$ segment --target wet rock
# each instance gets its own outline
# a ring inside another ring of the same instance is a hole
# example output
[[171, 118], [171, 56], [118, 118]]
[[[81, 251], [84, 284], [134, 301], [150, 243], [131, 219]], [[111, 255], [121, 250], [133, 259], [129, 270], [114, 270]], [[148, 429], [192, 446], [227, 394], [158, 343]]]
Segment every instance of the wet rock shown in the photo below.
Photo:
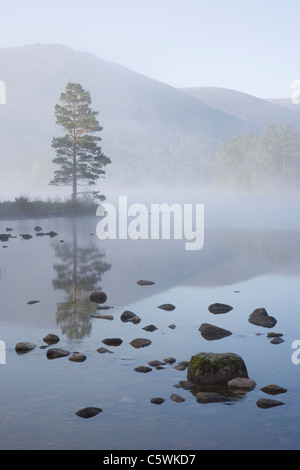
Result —
[[147, 373], [152, 371], [152, 368], [145, 366], [139, 366], [133, 369], [136, 370], [134, 371], [141, 373]]
[[180, 382], [174, 385], [173, 386], [177, 388], [183, 388], [185, 390], [192, 390], [195, 386], [194, 384], [188, 381], [178, 381]]
[[87, 419], [95, 416], [99, 414], [102, 410], [101, 408], [93, 407], [86, 407], [76, 412], [75, 414], [80, 417], [83, 418]]
[[31, 239], [32, 237], [32, 235], [28, 234], [21, 234], [22, 239], [27, 240]]
[[33, 343], [29, 342], [18, 342], [15, 347], [16, 352], [21, 353], [25, 353], [30, 351], [34, 349], [37, 346]]
[[60, 340], [60, 338], [55, 334], [50, 334], [46, 335], [43, 339], [43, 341], [49, 345], [51, 344], [55, 344], [59, 342]]
[[164, 362], [170, 364], [172, 364], [176, 362], [176, 358], [172, 357], [168, 357], [164, 359]]
[[271, 384], [261, 388], [261, 390], [265, 393], [272, 395], [278, 395], [276, 394], [286, 393], [287, 391], [288, 390], [275, 384]]
[[69, 358], [70, 361], [75, 362], [83, 362], [88, 358], [83, 354], [78, 352], [74, 352]]
[[158, 329], [157, 328], [156, 326], [151, 324], [152, 325], [148, 325], [144, 327], [143, 326], [143, 330], [150, 332], [152, 332]]
[[257, 308], [259, 309], [255, 309], [249, 317], [248, 321], [254, 325], [263, 327], [270, 328], [274, 327], [277, 322], [275, 318], [271, 316], [269, 316], [265, 308]]
[[259, 399], [256, 403], [256, 404], [259, 408], [263, 408], [264, 409], [279, 406], [283, 405], [284, 403], [280, 401], [278, 401], [271, 399], [267, 399], [263, 398], [265, 399]]
[[70, 354], [70, 352], [66, 350], [59, 348], [50, 348], [49, 350], [48, 348], [46, 355], [48, 359], [54, 359], [63, 357], [71, 355]]
[[57, 234], [57, 233], [53, 231], [51, 231], [45, 234], [50, 236], [50, 238], [52, 238], [58, 235]]
[[90, 295], [90, 299], [92, 302], [99, 303], [105, 303], [107, 299], [107, 295], [104, 292], [100, 291], [98, 292], [92, 292]]
[[123, 341], [121, 340], [123, 339], [117, 338], [107, 338], [101, 341], [106, 345], [111, 346], [117, 346], [121, 345]]
[[141, 319], [134, 313], [128, 310], [126, 310], [121, 314], [121, 318], [120, 316], [122, 322], [130, 322], [136, 324], [140, 323]]
[[256, 383], [253, 379], [245, 378], [238, 377], [234, 379], [233, 379], [227, 383], [228, 389], [231, 390], [244, 392], [249, 391], [254, 389], [256, 385]]
[[227, 400], [227, 398], [220, 394], [215, 392], [198, 392], [196, 396], [196, 401], [199, 403], [210, 403], [223, 402]]
[[207, 341], [222, 339], [222, 338], [230, 336], [232, 333], [228, 330], [212, 325], [207, 323], [203, 323], [199, 328], [199, 330], [204, 339], [209, 340]]
[[101, 319], [112, 320], [114, 319], [113, 315], [105, 314], [100, 314], [94, 313], [96, 314], [91, 314], [91, 318], [97, 318]]
[[242, 358], [236, 354], [232, 353], [211, 353], [203, 352], [195, 355], [190, 359], [187, 375], [187, 380], [198, 385], [225, 385], [231, 380], [237, 377], [243, 377], [248, 378], [246, 366]]
[[9, 241], [9, 235], [7, 234], [0, 234], [0, 241], [5, 242]]
[[186, 399], [181, 396], [177, 394], [171, 394], [170, 397], [171, 400], [175, 402], [184, 402], [185, 400]]
[[186, 369], [188, 367], [189, 363], [188, 361], [182, 361], [178, 363], [174, 368], [177, 370], [182, 371]]
[[140, 348], [148, 346], [151, 344], [151, 340], [143, 338], [137, 338], [130, 342], [130, 345], [137, 349]]
[[165, 362], [164, 362], [157, 360], [152, 360], [154, 361], [149, 361], [148, 364], [149, 366], [154, 367], [165, 365]]
[[284, 342], [285, 340], [283, 338], [279, 337], [277, 337], [273, 338], [270, 342], [270, 343], [275, 344], [280, 344]]
[[150, 400], [151, 402], [152, 403], [160, 405], [161, 404], [166, 400], [160, 397], [156, 397], [154, 398], [153, 398]]
[[156, 284], [152, 281], [146, 280], [141, 280], [137, 281], [137, 284], [142, 286], [146, 286]]
[[175, 306], [173, 304], [165, 303], [167, 304], [163, 304], [157, 307], [159, 308], [166, 311], [171, 311], [175, 309]]
[[233, 309], [234, 308], [229, 305], [221, 303], [213, 303], [215, 304], [211, 304], [208, 308], [209, 311], [214, 314], [223, 314], [227, 313]]
[[107, 350], [109, 349], [103, 347], [99, 347], [97, 350], [97, 352], [101, 354], [108, 353], [113, 353], [113, 351]]

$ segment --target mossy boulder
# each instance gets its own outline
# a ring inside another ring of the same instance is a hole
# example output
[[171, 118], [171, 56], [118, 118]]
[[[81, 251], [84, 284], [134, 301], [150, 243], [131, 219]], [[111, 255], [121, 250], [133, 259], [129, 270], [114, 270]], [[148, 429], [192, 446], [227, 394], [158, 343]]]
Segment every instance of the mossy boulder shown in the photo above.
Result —
[[187, 380], [197, 385], [203, 386], [212, 385], [226, 385], [228, 381], [238, 377], [248, 378], [247, 368], [242, 358], [236, 354], [232, 353], [211, 353], [203, 352], [195, 355], [190, 359], [187, 375]]

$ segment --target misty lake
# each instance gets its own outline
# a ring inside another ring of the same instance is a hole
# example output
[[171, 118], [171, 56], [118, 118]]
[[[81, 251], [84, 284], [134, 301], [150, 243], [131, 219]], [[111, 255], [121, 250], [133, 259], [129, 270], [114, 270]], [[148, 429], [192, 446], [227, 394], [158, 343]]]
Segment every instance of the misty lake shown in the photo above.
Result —
[[[200, 251], [186, 251], [183, 240], [101, 240], [96, 236], [97, 217], [0, 220], [0, 233], [6, 233], [6, 228], [11, 228], [9, 242], [0, 242], [0, 339], [6, 347], [1, 351], [0, 378], [0, 449], [130, 449], [195, 449], [299, 449], [300, 395], [299, 364], [292, 362], [293, 342], [300, 339], [299, 307], [300, 303], [300, 219], [297, 198], [268, 196], [263, 200], [253, 196], [252, 201], [231, 197], [213, 202], [201, 199], [196, 202], [205, 203], [205, 245]], [[249, 377], [257, 383], [255, 389], [222, 403], [198, 403], [192, 392], [173, 386], [187, 379], [187, 370], [177, 370], [175, 365], [200, 352], [234, 352], [244, 358]], [[58, 335], [60, 340], [55, 346], [72, 352], [79, 351], [88, 358], [82, 363], [71, 362], [67, 357], [47, 360], [44, 338], [49, 332]], [[248, 320], [250, 314], [258, 307], [265, 307], [268, 313], [276, 318], [277, 324], [271, 330], [251, 324]], [[209, 323], [231, 331], [231, 336], [216, 340], [206, 340], [199, 331], [201, 323]], [[162, 361], [171, 355], [177, 361], [146, 373], [135, 372], [135, 368], [154, 360]], [[91, 291], [102, 290], [107, 294], [106, 310], [100, 310], [89, 298]], [[215, 302], [230, 304], [234, 308], [226, 314], [214, 315], [207, 308]], [[75, 412], [86, 407], [98, 407], [103, 411], [88, 420], [77, 416]], [[262, 398], [271, 398], [282, 401], [284, 405], [266, 409], [259, 408], [255, 402]], [[264, 393], [261, 388], [271, 383], [288, 389], [286, 393], [274, 396]], [[138, 324], [121, 322], [120, 315], [129, 309], [142, 319]], [[14, 346], [21, 341], [34, 343], [37, 347], [25, 354], [17, 354]], [[136, 338], [151, 339], [150, 346], [136, 349], [129, 343]], [[283, 334], [284, 343], [272, 344], [267, 335], [270, 331]], [[103, 338], [122, 338], [121, 346], [105, 346]], [[34, 228], [38, 224], [44, 232], [55, 231], [57, 236], [37, 236]], [[165, 311], [157, 307], [169, 302], [176, 307], [173, 311]], [[185, 398], [184, 402], [174, 402], [169, 397], [175, 393]], [[152, 280], [154, 285], [144, 286], [136, 284], [139, 279]], [[113, 320], [92, 317], [96, 313], [113, 315]], [[153, 397], [162, 397], [165, 401], [160, 405], [150, 403]], [[151, 332], [142, 329], [151, 323], [158, 329]], [[107, 347], [112, 353], [98, 353], [99, 347]], [[22, 239], [21, 234], [32, 234], [31, 240]]]

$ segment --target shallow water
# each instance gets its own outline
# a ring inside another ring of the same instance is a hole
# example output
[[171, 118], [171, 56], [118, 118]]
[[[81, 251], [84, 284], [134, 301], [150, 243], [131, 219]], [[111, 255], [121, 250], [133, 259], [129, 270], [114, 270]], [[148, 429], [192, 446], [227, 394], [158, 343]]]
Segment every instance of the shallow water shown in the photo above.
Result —
[[[100, 241], [96, 235], [97, 218], [59, 219], [0, 221], [0, 234], [9, 226], [16, 237], [0, 244], [0, 338], [5, 344], [0, 371], [0, 449], [299, 449], [300, 390], [299, 385], [300, 366], [292, 362], [292, 342], [300, 339], [299, 315], [300, 293], [300, 232], [298, 226], [247, 226], [234, 227], [229, 223], [216, 228], [209, 222], [206, 227], [204, 248], [197, 252], [185, 252], [182, 241], [118, 240]], [[202, 351], [238, 353], [245, 360], [249, 376], [257, 383], [255, 389], [235, 400], [223, 403], [199, 404], [191, 392], [173, 387], [181, 380], [186, 380], [186, 371], [178, 371], [173, 366]], [[49, 332], [61, 337], [57, 347], [84, 353], [88, 359], [82, 363], [73, 363], [66, 358], [47, 360], [43, 339]], [[257, 307], [263, 307], [278, 320], [272, 331], [283, 333], [284, 343], [272, 345], [267, 335], [269, 330], [249, 323], [247, 318]], [[287, 393], [275, 396], [285, 404], [268, 410], [257, 408], [256, 401], [260, 398], [274, 398], [262, 392], [260, 388], [273, 382], [287, 389]], [[101, 288], [107, 293], [109, 310], [96, 312], [113, 314], [114, 320], [91, 318], [97, 306], [89, 301], [90, 292]], [[206, 341], [197, 329], [204, 321], [230, 330], [232, 335], [220, 340]], [[138, 373], [133, 369], [152, 360], [162, 360], [169, 356], [176, 357], [176, 363], [146, 374]], [[97, 349], [106, 337], [119, 337], [124, 341], [119, 347], [108, 347], [114, 354], [98, 354]], [[212, 315], [207, 307], [214, 302], [222, 302], [234, 306], [228, 314]], [[95, 417], [85, 420], [74, 414], [86, 406], [100, 407], [103, 411]], [[38, 347], [28, 353], [20, 355], [15, 352], [15, 344], [20, 341], [34, 342]], [[119, 317], [124, 310], [131, 310], [141, 318], [140, 324], [122, 323]], [[129, 342], [138, 337], [151, 339], [151, 345], [141, 349], [134, 349]], [[44, 232], [54, 230], [58, 235], [54, 238], [36, 236], [33, 229], [36, 224], [42, 226]], [[164, 303], [173, 303], [177, 308], [169, 313], [156, 307]], [[185, 397], [184, 403], [175, 403], [169, 398], [173, 392]], [[137, 286], [138, 279], [149, 279], [156, 283], [151, 286]], [[164, 397], [165, 402], [157, 406], [149, 401], [156, 396]], [[32, 233], [33, 239], [22, 241], [21, 233]], [[147, 332], [142, 327], [155, 324], [158, 330]], [[26, 304], [32, 300], [39, 300], [34, 304]], [[75, 291], [77, 302], [73, 302]]]

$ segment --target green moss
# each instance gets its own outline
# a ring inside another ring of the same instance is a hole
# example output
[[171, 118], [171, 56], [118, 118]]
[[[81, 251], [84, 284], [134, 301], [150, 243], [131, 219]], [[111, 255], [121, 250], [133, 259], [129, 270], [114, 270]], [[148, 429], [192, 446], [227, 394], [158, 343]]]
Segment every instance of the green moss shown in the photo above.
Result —
[[191, 370], [199, 372], [203, 374], [210, 373], [216, 373], [227, 368], [237, 370], [244, 367], [243, 361], [240, 357], [233, 353], [220, 354], [206, 353], [200, 353], [192, 357], [189, 365]]

